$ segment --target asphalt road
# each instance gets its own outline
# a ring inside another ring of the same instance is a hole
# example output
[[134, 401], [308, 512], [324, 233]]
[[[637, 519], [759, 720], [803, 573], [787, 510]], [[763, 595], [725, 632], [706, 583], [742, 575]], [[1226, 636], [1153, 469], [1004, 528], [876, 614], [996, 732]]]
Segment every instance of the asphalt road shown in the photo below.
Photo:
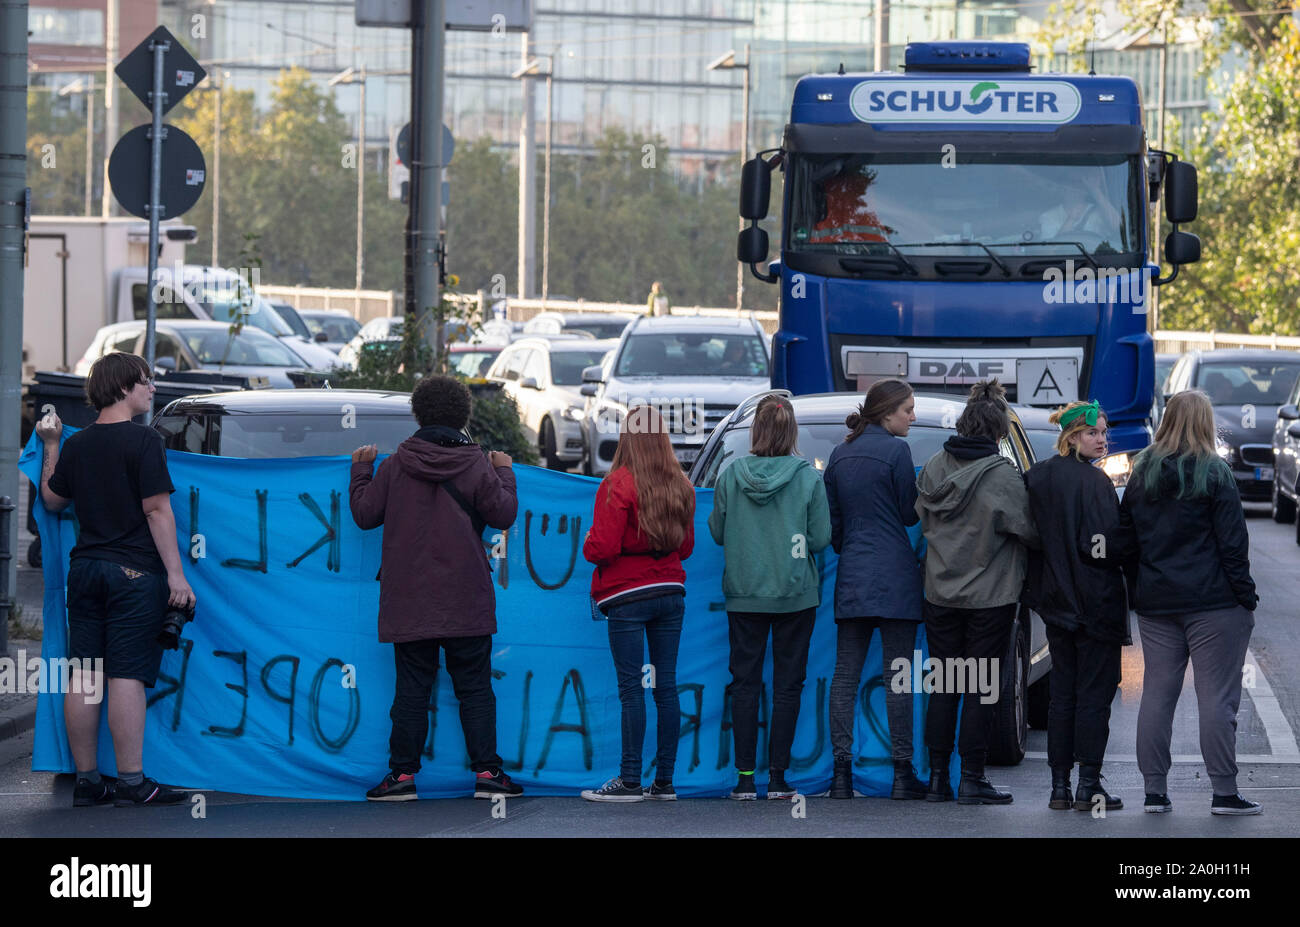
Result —
[[1124, 798], [1129, 807], [1097, 819], [1086, 813], [1049, 811], [1045, 731], [1031, 731], [1028, 757], [1017, 767], [991, 768], [990, 779], [1016, 796], [1010, 807], [969, 807], [871, 799], [838, 801], [812, 796], [801, 804], [700, 799], [621, 805], [596, 805], [577, 798], [523, 798], [507, 802], [504, 817], [494, 816], [492, 803], [465, 799], [383, 804], [291, 800], [206, 792], [202, 817], [192, 805], [149, 809], [71, 808], [71, 777], [30, 771], [32, 733], [0, 743], [0, 838], [27, 836], [246, 836], [674, 836], [919, 836], [1226, 837], [1294, 836], [1300, 815], [1300, 751], [1295, 740], [1300, 721], [1300, 603], [1296, 582], [1300, 558], [1294, 527], [1273, 524], [1263, 507], [1247, 507], [1253, 571], [1262, 599], [1247, 660], [1256, 663], [1255, 685], [1245, 691], [1238, 720], [1239, 785], [1243, 794], [1264, 804], [1263, 815], [1240, 818], [1210, 816], [1211, 789], [1199, 756], [1196, 706], [1189, 673], [1175, 723], [1170, 791], [1175, 813], [1160, 816], [1141, 813], [1142, 781], [1135, 762], [1135, 729], [1142, 674], [1141, 641], [1125, 651], [1122, 685], [1114, 703], [1106, 776], [1108, 790]]

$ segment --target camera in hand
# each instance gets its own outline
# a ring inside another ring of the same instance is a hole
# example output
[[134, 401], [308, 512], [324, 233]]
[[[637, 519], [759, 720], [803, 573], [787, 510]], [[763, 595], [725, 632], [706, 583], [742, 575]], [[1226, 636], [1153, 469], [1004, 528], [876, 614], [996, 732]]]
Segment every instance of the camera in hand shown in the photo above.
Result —
[[180, 607], [169, 605], [165, 615], [162, 629], [157, 639], [164, 649], [177, 649], [184, 625], [188, 623], [194, 619], [194, 606]]

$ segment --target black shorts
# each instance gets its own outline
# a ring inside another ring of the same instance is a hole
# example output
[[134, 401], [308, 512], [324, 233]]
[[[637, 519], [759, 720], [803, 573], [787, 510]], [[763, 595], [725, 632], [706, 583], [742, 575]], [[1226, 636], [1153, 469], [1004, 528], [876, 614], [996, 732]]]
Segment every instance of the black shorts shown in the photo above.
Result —
[[169, 587], [164, 574], [142, 572], [105, 560], [78, 558], [71, 561], [67, 581], [67, 603], [69, 638], [69, 657], [83, 659], [103, 658], [106, 678], [140, 679], [147, 688], [156, 685], [163, 650], [158, 641], [169, 598]]

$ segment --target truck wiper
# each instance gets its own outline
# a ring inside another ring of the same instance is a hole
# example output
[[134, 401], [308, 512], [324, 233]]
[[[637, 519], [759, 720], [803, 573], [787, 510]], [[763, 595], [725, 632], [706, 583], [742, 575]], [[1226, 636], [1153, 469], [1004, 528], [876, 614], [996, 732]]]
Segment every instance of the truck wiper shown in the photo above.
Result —
[[1094, 270], [1098, 270], [1099, 266], [1088, 251], [1078, 241], [1044, 241], [1038, 242], [994, 243], [994, 247], [1032, 247], [1066, 245], [1076, 248]]
[[868, 256], [853, 258], [842, 258], [838, 261], [843, 269], [856, 272], [862, 272], [877, 269], [881, 262], [886, 262], [902, 268], [911, 276], [917, 276], [919, 272], [901, 253], [895, 246], [887, 242], [875, 242], [871, 244], [880, 244], [891, 250], [892, 254], [888, 256]]
[[962, 241], [958, 242], [943, 242], [909, 243], [903, 244], [898, 247], [916, 247], [920, 248], [937, 247], [974, 247], [982, 249], [1000, 269], [1005, 276], [1011, 276], [1011, 272], [1008, 266], [1001, 260], [983, 243], [972, 241]]

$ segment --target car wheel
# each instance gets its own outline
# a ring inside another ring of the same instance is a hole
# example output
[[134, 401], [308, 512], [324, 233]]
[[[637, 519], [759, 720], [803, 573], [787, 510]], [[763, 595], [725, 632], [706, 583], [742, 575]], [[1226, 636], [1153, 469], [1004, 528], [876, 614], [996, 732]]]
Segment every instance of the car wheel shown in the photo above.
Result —
[[1028, 688], [1027, 721], [1029, 728], [1041, 730], [1047, 729], [1050, 692], [1050, 672]]
[[1000, 692], [995, 708], [987, 761], [994, 765], [1017, 766], [1024, 758], [1027, 736], [1027, 716], [1028, 644], [1026, 623], [1018, 616], [1013, 625], [1005, 657], [1002, 663]]
[[540, 451], [546, 468], [554, 470], [563, 470], [567, 469], [565, 465], [558, 457], [556, 451], [556, 438], [553, 426], [549, 418], [543, 420], [541, 427]]
[[1279, 491], [1279, 480], [1274, 478], [1271, 494], [1271, 512], [1273, 520], [1280, 524], [1288, 524], [1295, 520], [1297, 512], [1296, 504]]

